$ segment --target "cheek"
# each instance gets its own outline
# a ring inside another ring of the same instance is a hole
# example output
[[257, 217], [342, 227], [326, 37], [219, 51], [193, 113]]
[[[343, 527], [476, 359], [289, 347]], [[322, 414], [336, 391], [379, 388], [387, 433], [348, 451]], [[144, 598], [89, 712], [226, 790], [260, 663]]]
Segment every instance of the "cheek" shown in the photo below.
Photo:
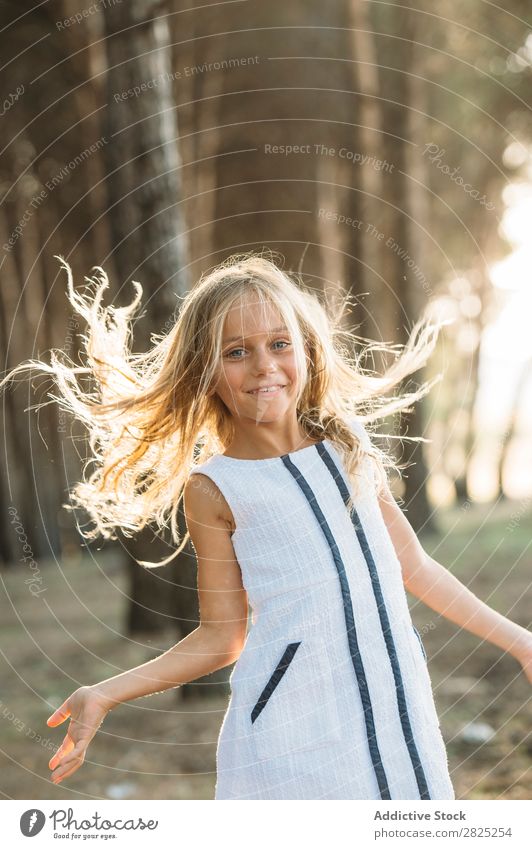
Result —
[[283, 368], [287, 376], [294, 385], [297, 381], [298, 375], [297, 371], [297, 367], [295, 358], [292, 354], [283, 364]]
[[245, 377], [245, 370], [243, 364], [234, 362], [226, 365], [225, 362], [221, 367], [218, 378], [218, 390], [222, 392], [232, 391], [230, 390], [238, 389]]

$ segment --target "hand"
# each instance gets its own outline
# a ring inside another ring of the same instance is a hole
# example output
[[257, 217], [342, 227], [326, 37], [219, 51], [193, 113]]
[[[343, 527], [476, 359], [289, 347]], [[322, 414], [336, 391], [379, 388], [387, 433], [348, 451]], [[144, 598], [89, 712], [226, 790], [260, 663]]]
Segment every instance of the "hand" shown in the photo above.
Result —
[[50, 769], [55, 770], [51, 775], [51, 779], [54, 784], [58, 784], [64, 779], [70, 776], [83, 764], [87, 747], [101, 725], [106, 715], [111, 708], [109, 704], [89, 686], [84, 686], [75, 691], [48, 719], [47, 723], [49, 727], [55, 727], [71, 717], [67, 733], [61, 745], [48, 764]]

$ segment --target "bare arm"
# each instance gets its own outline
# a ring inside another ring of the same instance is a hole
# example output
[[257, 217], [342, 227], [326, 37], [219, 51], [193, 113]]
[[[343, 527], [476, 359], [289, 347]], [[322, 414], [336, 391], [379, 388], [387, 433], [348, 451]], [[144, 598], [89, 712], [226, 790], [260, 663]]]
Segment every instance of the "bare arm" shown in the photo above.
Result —
[[78, 688], [47, 720], [48, 727], [56, 727], [70, 717], [70, 723], [62, 744], [49, 761], [52, 782], [56, 784], [71, 776], [84, 762], [87, 748], [108, 712], [119, 703], [175, 687], [230, 664], [239, 656], [244, 643], [247, 625], [247, 595], [242, 585], [240, 569], [235, 557], [227, 521], [221, 517], [222, 509], [228, 508], [214, 484], [205, 475], [192, 476], [185, 490], [185, 516], [198, 559], [198, 586], [200, 609], [200, 626], [168, 651], [153, 660], [97, 684]]
[[487, 605], [477, 597], [443, 566], [425, 552], [408, 520], [395, 501], [390, 489], [386, 487], [378, 496], [383, 517], [401, 565], [404, 584], [407, 590], [437, 612], [459, 626], [510, 653], [522, 664], [528, 678], [532, 683], [532, 634], [526, 629], [513, 622]]
[[200, 625], [177, 644], [155, 659], [104, 681], [92, 688], [113, 708], [116, 704], [178, 686], [233, 663], [241, 652], [246, 633], [247, 617], [247, 594], [243, 588], [240, 569], [234, 553], [227, 524], [221, 516], [221, 495], [210, 479], [203, 475], [194, 475], [189, 481], [184, 492], [184, 510], [188, 529], [197, 555]]

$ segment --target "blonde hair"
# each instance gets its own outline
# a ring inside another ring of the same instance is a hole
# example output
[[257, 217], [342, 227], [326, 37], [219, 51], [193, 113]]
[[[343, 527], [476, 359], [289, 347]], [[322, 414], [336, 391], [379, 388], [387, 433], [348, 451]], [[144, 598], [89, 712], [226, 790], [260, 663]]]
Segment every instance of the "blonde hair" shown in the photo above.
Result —
[[[371, 343], [355, 352], [356, 334], [341, 327], [342, 314], [350, 298], [346, 295], [335, 315], [320, 302], [320, 298], [262, 254], [236, 254], [205, 275], [184, 297], [176, 320], [168, 333], [152, 335], [152, 347], [146, 353], [131, 352], [131, 320], [142, 299], [142, 285], [133, 282], [137, 294], [127, 307], [102, 306], [102, 296], [109, 283], [103, 268], [96, 266], [94, 278], [84, 278], [97, 287], [93, 295], [74, 290], [72, 270], [62, 257], [57, 257], [68, 274], [68, 297], [74, 309], [87, 321], [88, 333], [82, 336], [88, 365], [78, 367], [60, 350], [51, 350], [51, 364], [30, 360], [15, 367], [0, 384], [0, 388], [21, 369], [36, 368], [53, 376], [61, 395], [49, 395], [86, 426], [92, 455], [86, 464], [94, 467], [70, 492], [71, 508], [84, 507], [95, 524], [93, 529], [82, 533], [83, 537], [116, 539], [117, 528], [130, 537], [152, 522], [161, 530], [169, 526], [178, 550], [160, 563], [136, 561], [153, 568], [170, 562], [183, 549], [190, 534], [179, 540], [178, 509], [191, 468], [223, 450], [232, 442], [234, 427], [231, 415], [219, 397], [211, 392], [220, 366], [222, 330], [229, 309], [250, 296], [276, 308], [286, 323], [294, 348], [299, 384], [297, 400], [297, 421], [310, 439], [329, 439], [341, 453], [354, 493], [348, 505], [350, 509], [358, 491], [364, 455], [372, 457], [373, 481], [379, 490], [387, 478], [386, 468], [400, 469], [391, 455], [372, 444], [364, 445], [349, 424], [355, 419], [367, 427], [380, 418], [404, 409], [427, 393], [440, 374], [413, 392], [386, 397], [406, 376], [423, 367], [433, 350], [440, 328], [425, 318], [418, 321], [400, 355], [393, 346]], [[370, 374], [360, 364], [361, 358], [378, 350], [395, 354], [395, 361], [383, 375]], [[76, 376], [87, 375], [97, 382], [92, 393], [82, 387]]]

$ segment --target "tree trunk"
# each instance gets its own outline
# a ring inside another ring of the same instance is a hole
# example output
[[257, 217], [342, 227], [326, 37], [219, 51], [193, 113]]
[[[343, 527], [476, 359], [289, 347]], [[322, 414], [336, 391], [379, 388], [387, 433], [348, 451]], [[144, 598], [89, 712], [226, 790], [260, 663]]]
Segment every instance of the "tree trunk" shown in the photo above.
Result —
[[[177, 123], [172, 94], [172, 66], [167, 19], [159, 15], [162, 5], [154, 0], [131, 0], [127, 3], [110, 5], [105, 14], [107, 61], [108, 65], [107, 82], [106, 145], [103, 149], [106, 161], [110, 224], [114, 248], [114, 261], [120, 284], [126, 291], [126, 300], [131, 300], [132, 292], [126, 281], [139, 279], [144, 289], [143, 305], [148, 316], [134, 327], [135, 342], [145, 348], [150, 345], [150, 332], [168, 332], [178, 303], [175, 295], [185, 295], [188, 285], [184, 222], [181, 211], [181, 186]], [[128, 633], [157, 632], [168, 626], [185, 636], [195, 615], [175, 621], [175, 590], [183, 582], [183, 569], [189, 555], [184, 553], [169, 566], [153, 571], [137, 565], [133, 558], [157, 561], [168, 555], [169, 542], [154, 538], [153, 531], [146, 530], [127, 542], [130, 583], [130, 608], [127, 619]], [[138, 86], [136, 94], [127, 91]]]
[[516, 425], [520, 406], [525, 396], [525, 390], [528, 384], [531, 380], [532, 370], [532, 358], [525, 362], [518, 380], [515, 391], [512, 406], [509, 417], [508, 425], [506, 429], [502, 440], [499, 458], [497, 480], [498, 484], [496, 497], [498, 501], [507, 497], [504, 488], [504, 470], [510, 446], [516, 434]]
[[386, 219], [383, 188], [386, 177], [386, 168], [394, 165], [383, 160], [383, 119], [381, 102], [379, 98], [381, 87], [379, 76], [379, 62], [375, 41], [371, 6], [356, 0], [348, 0], [348, 16], [351, 40], [353, 90], [356, 94], [357, 109], [353, 116], [357, 124], [353, 129], [353, 138], [355, 150], [360, 156], [361, 165], [356, 169], [357, 181], [357, 190], [350, 193], [350, 215], [361, 222], [356, 232], [357, 237], [355, 253], [350, 264], [352, 268], [350, 275], [356, 283], [356, 289], [361, 293], [369, 293], [363, 304], [368, 307], [361, 325], [361, 334], [370, 338], [393, 339], [393, 311], [386, 308], [390, 295], [386, 280], [383, 276], [383, 229]]
[[[383, 251], [396, 298], [398, 341], [403, 344], [407, 341], [412, 327], [419, 317], [431, 293], [431, 289], [419, 284], [422, 279], [428, 277], [428, 238], [423, 231], [424, 227], [430, 232], [428, 224], [430, 210], [426, 186], [425, 162], [420, 155], [415, 142], [426, 137], [425, 118], [427, 107], [426, 85], [423, 79], [423, 54], [417, 42], [420, 37], [419, 15], [394, 7], [390, 13], [395, 24], [391, 31], [404, 39], [395, 45], [394, 63], [397, 69], [391, 74], [392, 88], [387, 90], [391, 101], [387, 107], [389, 144], [393, 150], [388, 159], [395, 165], [389, 181], [389, 194], [392, 204], [388, 218], [389, 236], [384, 239]], [[428, 474], [422, 443], [415, 443], [402, 459], [410, 463], [404, 477], [404, 498], [410, 521], [416, 531], [434, 529], [435, 525], [426, 490]], [[413, 405], [412, 412], [400, 414], [400, 422], [408, 422], [410, 435], [425, 435], [424, 403], [419, 401]], [[421, 382], [423, 374], [414, 377]]]

